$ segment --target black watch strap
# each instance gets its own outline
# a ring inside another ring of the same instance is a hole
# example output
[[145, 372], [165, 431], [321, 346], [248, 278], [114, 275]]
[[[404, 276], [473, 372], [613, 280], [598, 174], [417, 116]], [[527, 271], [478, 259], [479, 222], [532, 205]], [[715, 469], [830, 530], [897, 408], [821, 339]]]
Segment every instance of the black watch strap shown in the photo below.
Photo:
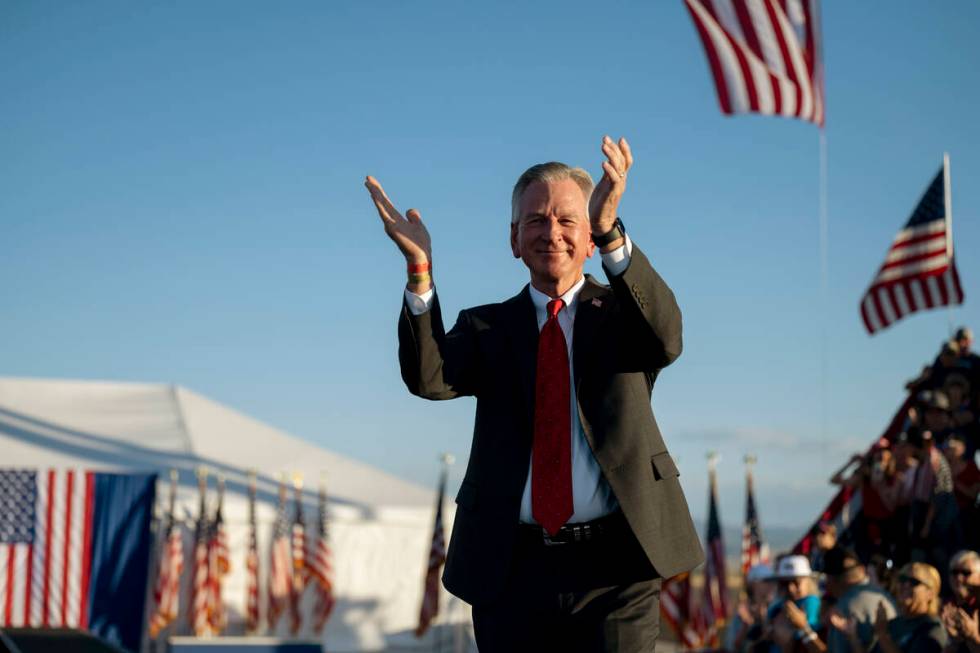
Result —
[[618, 216], [611, 230], [604, 234], [598, 235], [592, 232], [592, 239], [596, 246], [603, 247], [625, 236], [625, 227], [621, 219]]

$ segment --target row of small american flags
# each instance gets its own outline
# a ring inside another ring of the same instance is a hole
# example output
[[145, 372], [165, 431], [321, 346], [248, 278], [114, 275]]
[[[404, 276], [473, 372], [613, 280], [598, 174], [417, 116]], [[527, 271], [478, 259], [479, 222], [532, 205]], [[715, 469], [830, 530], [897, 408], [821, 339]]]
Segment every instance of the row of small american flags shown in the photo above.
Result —
[[[274, 630], [282, 616], [288, 613], [290, 633], [298, 633], [305, 620], [300, 608], [301, 600], [308, 587], [316, 595], [310, 622], [315, 633], [322, 631], [336, 603], [333, 587], [333, 565], [327, 526], [327, 501], [325, 488], [321, 487], [318, 496], [318, 515], [312, 537], [308, 537], [303, 511], [301, 479], [295, 477], [293, 500], [291, 506], [285, 479], [279, 483], [279, 496], [270, 553], [266, 593], [261, 591], [256, 512], [256, 475], [249, 475], [248, 536], [244, 565], [246, 572], [246, 587], [244, 601], [245, 627], [247, 634], [257, 634], [265, 629]], [[227, 614], [222, 591], [222, 584], [231, 567], [226, 529], [223, 517], [224, 481], [219, 477], [217, 485], [217, 502], [212, 518], [207, 511], [207, 472], [199, 469], [198, 476], [200, 498], [189, 567], [191, 589], [189, 604], [186, 609], [187, 630], [196, 636], [209, 637], [221, 634], [227, 626]], [[177, 474], [172, 472], [169, 508], [165, 517], [154, 589], [154, 612], [150, 619], [150, 637], [155, 638], [181, 619], [180, 592], [182, 575], [185, 569], [183, 540], [180, 523], [174, 516]], [[263, 595], [266, 599], [266, 623], [261, 620], [260, 605]]]
[[[663, 585], [661, 595], [661, 614], [684, 649], [711, 649], [720, 647], [722, 634], [731, 612], [730, 598], [727, 583], [724, 540], [718, 511], [716, 466], [718, 458], [715, 454], [709, 454], [709, 498], [706, 537], [706, 556], [700, 594], [696, 595], [689, 573], [669, 579]], [[756, 508], [751, 467], [755, 460], [746, 456], [746, 509], [741, 551], [741, 571], [744, 578], [752, 566], [770, 563], [769, 549], [763, 537]]]

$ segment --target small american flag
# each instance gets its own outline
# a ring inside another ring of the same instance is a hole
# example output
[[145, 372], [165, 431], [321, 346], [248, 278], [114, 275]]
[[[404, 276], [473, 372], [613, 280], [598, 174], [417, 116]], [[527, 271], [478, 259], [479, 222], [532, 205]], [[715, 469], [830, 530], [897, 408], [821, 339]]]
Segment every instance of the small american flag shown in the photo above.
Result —
[[911, 313], [936, 307], [963, 304], [964, 295], [953, 256], [948, 159], [944, 157], [944, 165], [927, 189], [909, 220], [896, 236], [879, 271], [861, 301], [861, 315], [867, 331], [872, 335]]
[[223, 516], [224, 479], [219, 476], [218, 487], [218, 502], [214, 519], [209, 526], [208, 557], [208, 577], [209, 597], [208, 614], [212, 634], [219, 634], [227, 624], [227, 618], [222, 598], [222, 586], [224, 577], [230, 570], [230, 564], [227, 537]]
[[285, 610], [290, 598], [292, 582], [292, 565], [290, 535], [290, 527], [287, 515], [287, 490], [284, 481], [280, 481], [278, 506], [271, 547], [270, 566], [268, 581], [268, 592], [269, 596], [268, 613], [269, 628], [274, 629], [279, 617]]
[[292, 558], [292, 579], [290, 597], [291, 631], [293, 634], [298, 633], [302, 625], [302, 615], [300, 611], [300, 603], [306, 584], [308, 570], [306, 563], [306, 542], [302, 500], [302, 487], [300, 479], [296, 479], [294, 483], [294, 515], [291, 532]]
[[154, 589], [154, 599], [157, 607], [150, 619], [149, 632], [151, 638], [156, 638], [159, 633], [177, 618], [179, 611], [179, 600], [180, 582], [184, 564], [182, 532], [174, 517], [177, 483], [177, 474], [174, 470], [171, 474], [171, 481], [168, 513], [166, 517], [166, 525], [161, 545], [161, 552]]
[[817, 0], [685, 0], [707, 55], [722, 112], [726, 114], [755, 113], [799, 118], [824, 126], [824, 85], [819, 23], [819, 6]]
[[251, 634], [258, 632], [260, 625], [259, 602], [259, 562], [257, 540], [257, 530], [255, 509], [256, 499], [256, 479], [254, 474], [250, 474], [249, 483], [249, 537], [246, 558], [246, 607], [245, 611], [246, 621], [246, 633]]
[[443, 507], [447, 474], [445, 468], [442, 472], [436, 506], [433, 534], [424, 582], [423, 594], [420, 611], [419, 623], [415, 632], [416, 637], [420, 637], [426, 632], [438, 613], [439, 607], [440, 570], [446, 559], [446, 552], [443, 519]]
[[332, 554], [329, 544], [327, 522], [327, 497], [325, 487], [319, 489], [318, 504], [317, 536], [314, 550], [309, 560], [309, 570], [314, 582], [316, 601], [314, 609], [314, 629], [317, 633], [321, 632], [333, 609], [336, 601], [333, 592], [333, 575]]
[[760, 564], [768, 564], [770, 560], [770, 553], [769, 548], [762, 535], [755, 502], [753, 477], [751, 469], [747, 469], [746, 476], [746, 514], [743, 528], [741, 562], [743, 578], [747, 575], [751, 567]]
[[664, 581], [661, 593], [661, 613], [665, 620], [674, 632], [684, 649], [694, 649], [701, 647], [702, 635], [697, 629], [696, 622], [692, 618], [692, 596], [690, 575], [685, 573]]
[[197, 636], [211, 635], [210, 609], [211, 603], [211, 588], [209, 582], [209, 552], [210, 526], [206, 510], [206, 499], [207, 477], [203, 471], [198, 473], [200, 498], [198, 518], [195, 525], [194, 544], [193, 549], [194, 553], [190, 611], [189, 618], [192, 633]]
[[707, 544], [706, 559], [704, 570], [704, 596], [703, 605], [705, 645], [717, 646], [719, 642], [719, 634], [723, 628], [729, 613], [729, 601], [726, 574], [723, 536], [717, 505], [717, 478], [714, 457], [709, 464], [709, 515], [706, 539]]

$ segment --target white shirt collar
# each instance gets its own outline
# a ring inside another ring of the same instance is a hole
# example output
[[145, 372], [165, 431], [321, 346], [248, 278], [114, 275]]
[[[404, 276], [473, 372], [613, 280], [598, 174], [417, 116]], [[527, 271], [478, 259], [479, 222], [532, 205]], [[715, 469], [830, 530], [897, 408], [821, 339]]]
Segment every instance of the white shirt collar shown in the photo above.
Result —
[[[565, 303], [563, 310], [567, 312], [570, 318], [574, 319], [579, 294], [584, 286], [585, 280], [584, 274], [576, 284], [575, 284], [560, 297]], [[539, 324], [546, 320], [547, 305], [553, 298], [529, 285], [530, 295], [532, 301], [538, 318]]]

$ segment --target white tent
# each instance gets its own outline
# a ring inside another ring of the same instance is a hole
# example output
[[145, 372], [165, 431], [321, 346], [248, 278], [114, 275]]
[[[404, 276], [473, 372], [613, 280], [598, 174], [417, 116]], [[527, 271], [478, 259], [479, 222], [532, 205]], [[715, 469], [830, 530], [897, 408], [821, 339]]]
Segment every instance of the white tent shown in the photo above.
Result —
[[[220, 474], [227, 480], [224, 513], [229, 535], [232, 569], [224, 584], [223, 598], [229, 615], [229, 633], [242, 633], [245, 596], [244, 558], [247, 539], [247, 471], [254, 468], [259, 473], [257, 514], [260, 558], [260, 592], [263, 615], [269, 545], [281, 473], [301, 473], [306, 480], [304, 510], [308, 526], [316, 517], [316, 489], [324, 473], [328, 490], [330, 539], [334, 557], [337, 606], [321, 637], [329, 651], [396, 650], [459, 650], [468, 647], [468, 612], [463, 604], [442, 591], [440, 623], [449, 626], [433, 630], [421, 640], [414, 637], [431, 538], [435, 492], [299, 439], [176, 385], [0, 378], [0, 467], [68, 467], [112, 471], [160, 471], [157, 495], [158, 515], [167, 499], [169, 469], [179, 470], [178, 515], [185, 525], [185, 581], [189, 580], [190, 538], [199, 500], [195, 470], [203, 465], [211, 472], [208, 500], [211, 511], [216, 498], [214, 476]], [[303, 637], [311, 639], [310, 620], [313, 592], [305, 592]], [[452, 500], [444, 504], [447, 536], [454, 510]], [[182, 616], [170, 633], [187, 634], [186, 618]], [[285, 635], [289, 620], [287, 615], [272, 634]], [[180, 609], [186, 615], [186, 591]]]

